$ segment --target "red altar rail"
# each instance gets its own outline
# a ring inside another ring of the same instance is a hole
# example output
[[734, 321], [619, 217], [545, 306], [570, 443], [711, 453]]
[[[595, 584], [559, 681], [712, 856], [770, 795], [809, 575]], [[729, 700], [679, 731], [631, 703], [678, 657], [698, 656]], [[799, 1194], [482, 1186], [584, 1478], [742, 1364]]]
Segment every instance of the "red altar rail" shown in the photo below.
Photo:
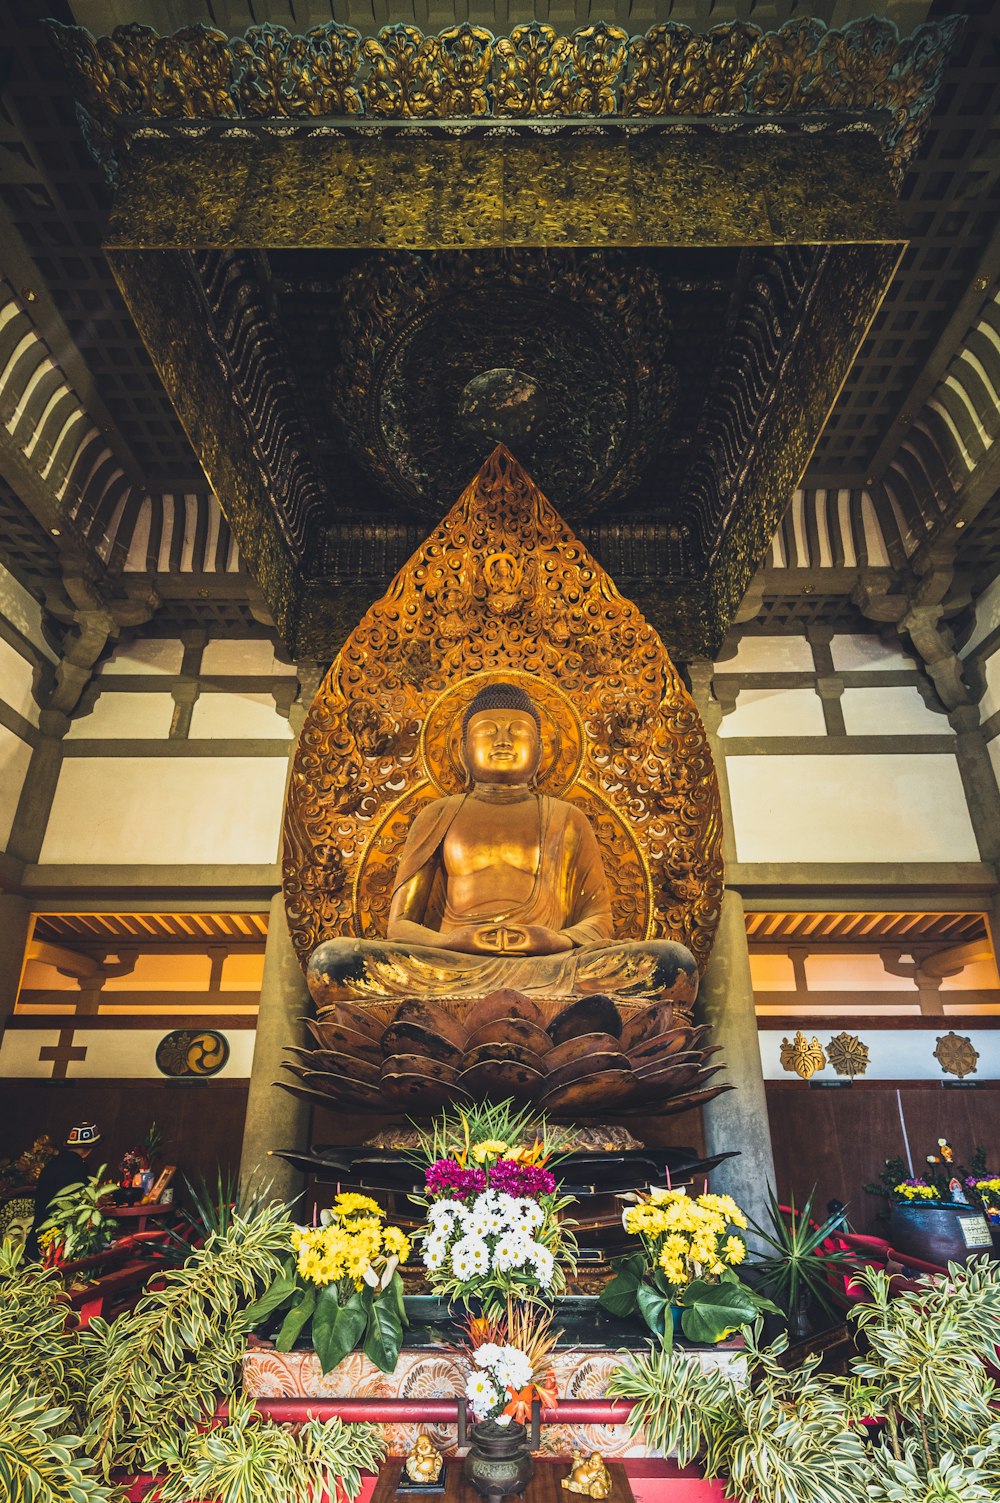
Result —
[[[301, 1423], [313, 1418], [325, 1420], [336, 1418], [351, 1422], [448, 1424], [457, 1422], [457, 1401], [453, 1399], [398, 1399], [316, 1398], [294, 1397], [256, 1400], [256, 1407], [261, 1414], [279, 1423]], [[541, 1424], [619, 1425], [626, 1422], [633, 1406], [632, 1401], [587, 1400], [565, 1399], [555, 1408], [541, 1408]], [[221, 1405], [216, 1415], [222, 1419], [228, 1414], [227, 1406]]]

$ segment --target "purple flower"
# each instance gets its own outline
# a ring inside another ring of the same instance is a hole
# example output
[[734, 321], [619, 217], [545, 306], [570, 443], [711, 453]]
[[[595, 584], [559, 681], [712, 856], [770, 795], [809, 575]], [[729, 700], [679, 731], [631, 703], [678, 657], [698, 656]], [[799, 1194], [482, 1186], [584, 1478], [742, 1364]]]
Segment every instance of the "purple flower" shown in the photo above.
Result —
[[510, 1159], [498, 1159], [489, 1170], [490, 1188], [513, 1197], [536, 1199], [541, 1196], [554, 1193], [556, 1188], [556, 1180], [548, 1170], [533, 1165], [523, 1165]]
[[425, 1172], [425, 1183], [428, 1194], [433, 1196], [464, 1200], [470, 1195], [478, 1194], [486, 1188], [486, 1176], [484, 1170], [476, 1168], [464, 1169], [453, 1159], [449, 1158], [436, 1161]]

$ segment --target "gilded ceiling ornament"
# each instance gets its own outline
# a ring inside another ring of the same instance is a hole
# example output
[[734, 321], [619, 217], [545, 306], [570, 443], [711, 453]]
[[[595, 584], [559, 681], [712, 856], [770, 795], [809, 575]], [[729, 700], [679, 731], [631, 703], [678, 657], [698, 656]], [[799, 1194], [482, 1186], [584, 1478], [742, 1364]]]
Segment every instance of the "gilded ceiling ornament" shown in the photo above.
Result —
[[795, 1073], [807, 1081], [817, 1072], [823, 1069], [826, 1063], [826, 1056], [818, 1040], [815, 1035], [809, 1042], [800, 1029], [791, 1042], [786, 1037], [782, 1039], [780, 1051], [780, 1062], [783, 1069], [790, 1073]]
[[791, 20], [772, 33], [738, 20], [700, 34], [671, 21], [636, 37], [608, 23], [588, 26], [563, 37], [539, 21], [516, 27], [505, 39], [466, 22], [429, 37], [410, 24], [390, 24], [362, 42], [356, 30], [333, 21], [299, 36], [271, 23], [249, 27], [240, 38], [196, 25], [166, 37], [135, 23], [96, 39], [84, 28], [46, 22], [67, 64], [80, 80], [84, 104], [94, 117], [95, 136], [111, 137], [115, 123], [149, 118], [324, 117], [362, 113], [381, 118], [430, 119], [500, 115], [526, 117], [772, 114], [837, 110], [884, 115], [874, 123], [899, 175], [912, 155], [964, 17], [951, 17], [920, 25], [904, 40], [890, 20], [868, 18], [831, 31], [819, 20]]
[[977, 1073], [979, 1054], [968, 1037], [958, 1035], [953, 1030], [946, 1035], [938, 1037], [934, 1054], [944, 1072], [962, 1079], [967, 1075]]
[[867, 1072], [869, 1061], [869, 1048], [855, 1035], [846, 1032], [842, 1032], [830, 1039], [826, 1049], [827, 1059], [838, 1075], [846, 1075], [852, 1079]]
[[[500, 445], [440, 524], [349, 636], [308, 711], [294, 762], [285, 816], [283, 876], [291, 934], [302, 964], [319, 942], [337, 935], [384, 936], [394, 876], [408, 827], [423, 802], [466, 786], [458, 732], [464, 707], [490, 677], [525, 681], [546, 720], [545, 759], [537, 774], [537, 790], [577, 803], [593, 825], [609, 880], [618, 937], [675, 939], [687, 945], [703, 967], [717, 926], [723, 879], [719, 794], [707, 738], [699, 717], [657, 634], [564, 524], [516, 460]], [[339, 854], [333, 886], [323, 878], [331, 850]], [[620, 704], [617, 736], [609, 734], [609, 709]], [[417, 648], [427, 673], [420, 679], [411, 670]], [[667, 815], [660, 788], [669, 781], [672, 791]]]
[[[557, 505], [572, 503], [579, 513], [613, 508], [654, 461], [668, 436], [678, 380], [670, 359], [671, 321], [665, 286], [657, 271], [616, 254], [522, 249], [502, 252], [386, 253], [354, 269], [337, 287], [336, 331], [342, 358], [322, 373], [328, 408], [356, 459], [410, 509], [437, 519], [441, 494], [457, 494], [490, 442], [503, 441], [516, 452]], [[511, 388], [502, 383], [493, 401], [483, 389], [483, 416], [498, 423], [467, 433], [455, 425], [473, 377], [498, 376], [515, 366], [531, 372], [543, 399], [529, 428], [511, 432]]]

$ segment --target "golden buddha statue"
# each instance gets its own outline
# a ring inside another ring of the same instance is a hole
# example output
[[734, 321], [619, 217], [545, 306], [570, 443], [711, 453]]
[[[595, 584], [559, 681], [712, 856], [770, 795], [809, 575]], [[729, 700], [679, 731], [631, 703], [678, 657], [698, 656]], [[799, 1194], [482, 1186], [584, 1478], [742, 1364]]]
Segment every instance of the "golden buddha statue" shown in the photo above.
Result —
[[615, 940], [608, 886], [597, 841], [586, 816], [573, 804], [535, 791], [534, 781], [542, 753], [542, 721], [533, 699], [519, 686], [503, 682], [486, 685], [470, 702], [463, 718], [463, 753], [467, 777], [467, 791], [425, 804], [412, 820], [396, 873], [385, 940], [339, 937], [320, 944], [308, 960], [307, 983], [318, 1006], [353, 998], [486, 996], [502, 989], [555, 998], [601, 993], [628, 999], [672, 998], [688, 1007], [697, 993], [698, 968], [686, 946], [670, 940]]

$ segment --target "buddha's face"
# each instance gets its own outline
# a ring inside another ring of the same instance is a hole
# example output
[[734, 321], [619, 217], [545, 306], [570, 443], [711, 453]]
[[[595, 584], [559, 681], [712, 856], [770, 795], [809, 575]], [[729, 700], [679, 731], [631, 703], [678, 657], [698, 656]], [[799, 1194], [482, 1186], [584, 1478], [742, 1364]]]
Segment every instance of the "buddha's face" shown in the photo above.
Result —
[[517, 784], [527, 784], [536, 770], [540, 755], [540, 737], [534, 717], [524, 711], [499, 709], [479, 712], [471, 717], [466, 730], [464, 748], [466, 764], [474, 782]]

